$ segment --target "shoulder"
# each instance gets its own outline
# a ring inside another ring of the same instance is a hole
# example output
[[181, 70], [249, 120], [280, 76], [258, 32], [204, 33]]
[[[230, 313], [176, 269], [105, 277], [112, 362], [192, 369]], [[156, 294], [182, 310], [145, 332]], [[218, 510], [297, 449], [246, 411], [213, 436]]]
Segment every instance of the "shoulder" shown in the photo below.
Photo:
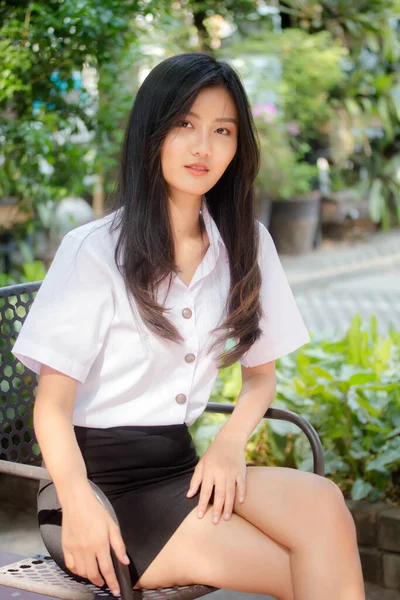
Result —
[[263, 223], [262, 224], [259, 220], [255, 220], [258, 226], [259, 236], [259, 248], [260, 258], [263, 259], [274, 258], [277, 254], [276, 248], [272, 237], [270, 233]]
[[75, 228], [65, 234], [61, 241], [62, 246], [72, 248], [78, 251], [82, 250], [84, 253], [94, 255], [107, 261], [114, 260], [114, 253], [118, 237], [118, 219], [120, 211], [114, 211], [114, 212], [95, 220]]

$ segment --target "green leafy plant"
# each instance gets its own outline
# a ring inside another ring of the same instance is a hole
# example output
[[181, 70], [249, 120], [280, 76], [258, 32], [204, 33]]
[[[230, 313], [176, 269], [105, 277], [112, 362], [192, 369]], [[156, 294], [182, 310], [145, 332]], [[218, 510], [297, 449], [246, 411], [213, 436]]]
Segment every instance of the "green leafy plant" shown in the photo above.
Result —
[[260, 142], [261, 166], [256, 182], [259, 192], [266, 195], [271, 200], [282, 200], [292, 198], [302, 194], [306, 194], [312, 191], [315, 179], [318, 175], [318, 170], [316, 166], [308, 163], [304, 157], [310, 146], [305, 142], [299, 142], [295, 139], [299, 132], [297, 124], [293, 122], [285, 123], [282, 114], [278, 114], [277, 110], [273, 104], [256, 104], [253, 108], [253, 114]]
[[[342, 80], [341, 59], [347, 54], [347, 50], [326, 31], [311, 35], [300, 29], [287, 29], [278, 33], [270, 32], [264, 27], [239, 42], [227, 46], [223, 51], [239, 55], [242, 62], [246, 64], [246, 56], [252, 57], [257, 56], [273, 59], [279, 64], [279, 73], [274, 81], [270, 76], [268, 60], [265, 75], [269, 85], [268, 91], [261, 83], [260, 90], [253, 92], [253, 114], [259, 135], [261, 152], [261, 166], [257, 184], [260, 193], [272, 199], [288, 199], [311, 192], [314, 188], [314, 181], [319, 173], [309, 156], [315, 145], [323, 147], [329, 143], [328, 132], [329, 124], [335, 115], [334, 111], [328, 100], [330, 93]], [[271, 96], [272, 89], [276, 99], [274, 103], [265, 103], [263, 97]]]
[[0, 273], [0, 287], [4, 287], [21, 283], [41, 281], [43, 280], [46, 274], [47, 270], [45, 263], [43, 261], [35, 259], [31, 247], [25, 242], [18, 242], [18, 248], [22, 258], [22, 262], [18, 267], [14, 267], [11, 274], [4, 273]]
[[369, 199], [369, 214], [372, 221], [381, 226], [382, 230], [388, 230], [393, 226], [400, 223], [400, 154], [399, 152], [387, 158], [383, 152], [372, 152], [370, 156], [358, 156], [357, 160], [360, 166], [364, 168], [366, 175], [365, 179], [359, 182], [356, 187], [359, 194]]
[[280, 54], [282, 62], [282, 80], [280, 88], [280, 93], [283, 99], [283, 107], [287, 120], [296, 122], [308, 141], [321, 138], [327, 124], [332, 118], [332, 108], [329, 102], [330, 94], [342, 81], [344, 76], [341, 66], [342, 59], [347, 55], [347, 51], [339, 41], [334, 39], [328, 31], [322, 31], [311, 35], [299, 29], [287, 29], [282, 32], [280, 44]]
[[[246, 55], [276, 58], [280, 66], [280, 74], [274, 83], [269, 76], [267, 61], [264, 75], [270, 87], [274, 88], [286, 123], [295, 123], [299, 129], [298, 140], [305, 141], [320, 139], [334, 113], [329, 101], [331, 93], [344, 80], [344, 73], [341, 67], [343, 59], [348, 55], [348, 51], [338, 39], [336, 39], [327, 31], [310, 34], [300, 29], [290, 28], [274, 33], [263, 27], [238, 42], [228, 45], [225, 52], [240, 56], [242, 61], [246, 63]], [[252, 93], [258, 103], [266, 91], [262, 86], [261, 91]]]
[[[342, 62], [342, 78], [330, 93], [329, 104], [338, 111], [336, 123], [331, 130], [331, 158], [341, 169], [347, 183], [351, 185], [359, 165], [368, 171], [368, 177], [361, 180], [368, 185], [364, 192], [369, 194], [371, 219], [385, 229], [400, 222], [398, 179], [393, 170], [393, 162], [397, 161], [400, 126], [400, 88], [397, 65], [400, 58], [400, 45], [398, 31], [400, 12], [400, 0], [358, 0], [351, 2], [344, 0], [287, 0], [278, 6], [293, 28], [301, 28], [309, 34], [314, 35], [325, 29], [348, 50], [348, 54]], [[338, 149], [332, 148], [332, 140]]]
[[[385, 497], [400, 501], [395, 483], [400, 474], [400, 379], [397, 366], [400, 355], [400, 333], [390, 330], [386, 336], [379, 335], [376, 318], [372, 318], [368, 326], [363, 326], [361, 319], [357, 314], [345, 336], [335, 341], [316, 340], [300, 350], [295, 358], [281, 361], [280, 368], [277, 398], [289, 408], [299, 412], [312, 423], [320, 436], [325, 449], [326, 474], [333, 476], [343, 491], [355, 499], [365, 498], [372, 501]], [[303, 439], [296, 450], [296, 461], [299, 468], [311, 467], [310, 456], [304, 456]]]
[[[376, 317], [363, 324], [360, 316], [356, 314], [346, 334], [331, 340], [316, 338], [296, 352], [277, 361], [277, 395], [271, 407], [287, 409], [299, 414], [312, 424], [320, 437], [324, 450], [326, 475], [334, 480], [347, 498], [385, 501], [400, 504], [400, 380], [398, 369], [400, 354], [400, 332], [391, 329], [385, 334], [379, 333]], [[246, 451], [247, 464], [284, 466], [312, 471], [312, 459], [309, 443], [303, 433], [293, 424], [275, 420], [266, 420], [261, 422], [249, 440]], [[234, 402], [240, 390], [240, 365], [237, 363], [220, 374], [216, 386], [216, 399]], [[206, 413], [205, 422], [211, 432], [211, 424], [217, 432], [226, 418]], [[230, 396], [223, 397], [225, 386], [231, 377]], [[201, 423], [197, 423], [194, 439], [201, 436]], [[208, 447], [203, 438], [201, 449]]]

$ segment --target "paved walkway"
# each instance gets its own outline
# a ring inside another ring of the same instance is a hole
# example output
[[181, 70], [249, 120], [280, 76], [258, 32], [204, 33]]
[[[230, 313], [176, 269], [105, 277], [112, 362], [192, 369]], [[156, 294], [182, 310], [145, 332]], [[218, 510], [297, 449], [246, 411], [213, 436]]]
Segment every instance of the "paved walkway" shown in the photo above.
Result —
[[315, 334], [346, 330], [352, 317], [358, 312], [364, 319], [376, 314], [379, 326], [383, 331], [391, 322], [395, 327], [400, 328], [400, 230], [368, 237], [367, 241], [354, 244], [336, 244], [324, 247], [310, 254], [294, 257], [282, 256], [281, 260], [307, 326], [311, 332]]

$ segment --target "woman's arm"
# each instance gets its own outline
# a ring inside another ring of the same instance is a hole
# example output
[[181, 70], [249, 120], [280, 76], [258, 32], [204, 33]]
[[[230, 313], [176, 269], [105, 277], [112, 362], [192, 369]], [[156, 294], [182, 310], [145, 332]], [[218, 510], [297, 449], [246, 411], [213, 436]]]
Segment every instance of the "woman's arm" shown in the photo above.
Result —
[[219, 438], [230, 438], [245, 446], [253, 431], [265, 414], [273, 400], [276, 393], [276, 384], [275, 361], [272, 361], [249, 369], [242, 366], [242, 387], [235, 407], [232, 414], [216, 436]]
[[235, 407], [231, 415], [197, 465], [191, 481], [188, 496], [193, 496], [201, 485], [200, 496], [198, 506], [198, 515], [201, 519], [204, 515], [214, 486], [213, 522], [218, 523], [224, 506], [224, 518], [229, 519], [232, 513], [237, 488], [239, 501], [244, 502], [245, 492], [246, 466], [244, 456], [245, 446], [251, 434], [264, 415], [272, 401], [276, 392], [275, 362], [271, 361], [260, 366], [249, 368], [242, 367], [243, 380], [242, 387]]
[[110, 553], [111, 544], [119, 560], [126, 564], [130, 563], [119, 528], [98, 501], [93, 493], [87, 478], [87, 470], [73, 430], [72, 417], [76, 396], [78, 381], [45, 365], [42, 365], [37, 394], [34, 407], [34, 429], [46, 466], [54, 483], [62, 510], [62, 546], [66, 567], [75, 573], [90, 580], [96, 585], [103, 586], [104, 580], [116, 596], [120, 592]]
[[37, 394], [34, 406], [34, 429], [44, 459], [45, 465], [55, 485], [61, 508], [66, 499], [84, 493], [91, 493], [91, 489], [87, 479], [86, 467], [76, 439], [72, 425], [72, 417], [77, 391], [78, 381], [47, 366], [42, 365]]

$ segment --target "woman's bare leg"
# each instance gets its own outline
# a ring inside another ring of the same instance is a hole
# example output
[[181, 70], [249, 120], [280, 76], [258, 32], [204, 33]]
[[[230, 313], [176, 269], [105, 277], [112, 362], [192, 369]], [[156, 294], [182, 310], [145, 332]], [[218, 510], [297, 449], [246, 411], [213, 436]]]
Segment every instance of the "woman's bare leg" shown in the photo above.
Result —
[[247, 467], [246, 497], [244, 503], [235, 502], [234, 513], [229, 521], [222, 520], [216, 525], [212, 523], [213, 508], [210, 504], [203, 519], [198, 519], [196, 508], [189, 514], [140, 579], [139, 587], [152, 587], [200, 583], [241, 591], [270, 594], [280, 600], [365, 600], [364, 586], [356, 538], [354, 522], [339, 488], [326, 478], [293, 469], [277, 467]]
[[366, 600], [360, 559], [358, 549], [354, 521], [346, 505], [340, 488], [329, 480], [313, 474], [280, 467], [247, 467], [247, 491], [245, 501], [242, 505], [236, 500], [234, 511], [292, 551], [290, 558], [295, 600]]
[[270, 594], [278, 600], [294, 600], [290, 568], [290, 557], [288, 551], [238, 515], [233, 514], [229, 521], [221, 521], [217, 526], [212, 523], [212, 507], [210, 504], [202, 520], [197, 517], [197, 508], [191, 511], [144, 573], [133, 589], [163, 587], [169, 587], [175, 585], [201, 584], [250, 593]]

